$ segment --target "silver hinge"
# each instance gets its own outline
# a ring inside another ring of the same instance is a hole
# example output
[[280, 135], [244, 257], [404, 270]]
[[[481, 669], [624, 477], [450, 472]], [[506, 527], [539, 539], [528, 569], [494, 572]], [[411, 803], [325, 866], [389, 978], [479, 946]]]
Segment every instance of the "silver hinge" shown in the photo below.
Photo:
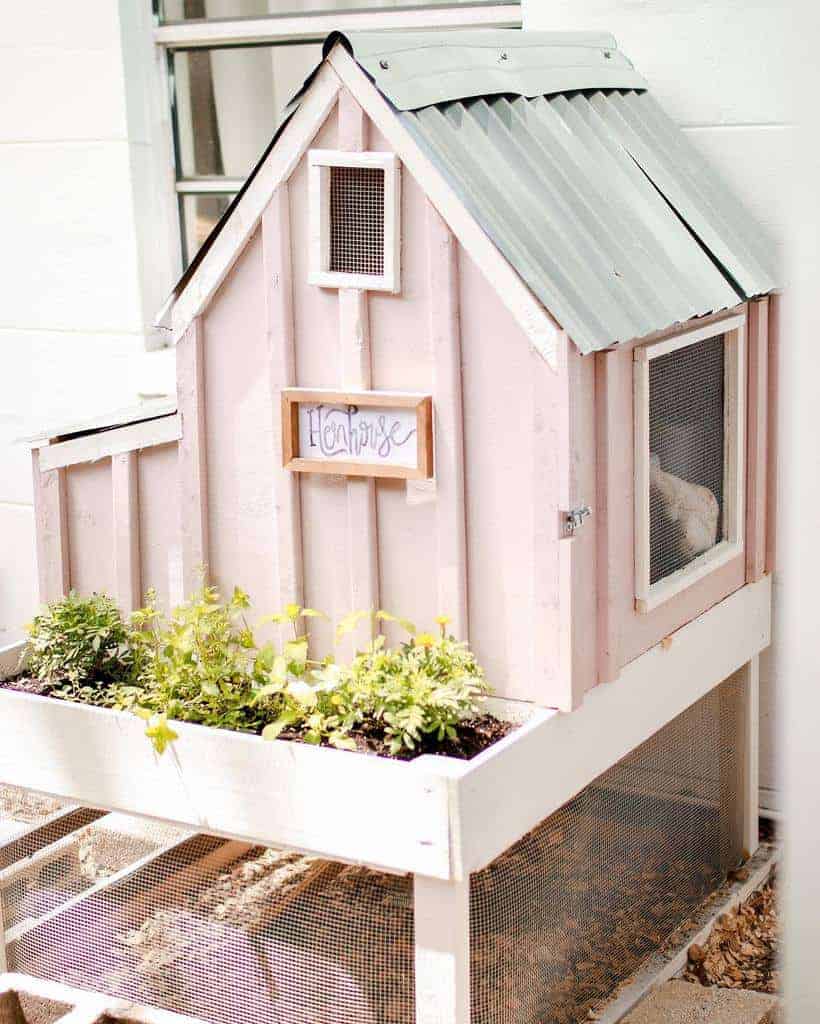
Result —
[[559, 513], [561, 530], [562, 537], [572, 537], [575, 533], [583, 524], [585, 519], [592, 515], [591, 508], [585, 505], [569, 510], [563, 510]]

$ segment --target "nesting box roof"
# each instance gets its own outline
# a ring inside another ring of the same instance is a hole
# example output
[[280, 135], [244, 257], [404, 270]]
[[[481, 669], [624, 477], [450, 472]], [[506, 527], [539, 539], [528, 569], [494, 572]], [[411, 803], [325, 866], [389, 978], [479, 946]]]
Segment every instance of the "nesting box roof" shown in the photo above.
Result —
[[[645, 83], [609, 35], [588, 33], [538, 33], [474, 30], [465, 32], [332, 34], [325, 43], [325, 59], [340, 42], [387, 102], [390, 110], [531, 292], [583, 352], [600, 350], [730, 306], [776, 287], [770, 264], [771, 245], [746, 210], [688, 139], [652, 98]], [[172, 300], [181, 294], [244, 195], [243, 188], [176, 287]], [[318, 68], [290, 104], [288, 117], [296, 111], [311, 91]], [[269, 148], [248, 181], [254, 178], [270, 154]]]

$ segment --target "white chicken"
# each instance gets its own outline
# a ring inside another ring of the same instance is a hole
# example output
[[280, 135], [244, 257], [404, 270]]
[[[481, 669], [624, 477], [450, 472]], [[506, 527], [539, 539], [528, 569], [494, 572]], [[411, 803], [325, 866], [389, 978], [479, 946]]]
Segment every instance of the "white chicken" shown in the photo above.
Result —
[[680, 555], [686, 562], [714, 546], [717, 539], [717, 530], [720, 510], [718, 501], [710, 489], [691, 482], [661, 469], [659, 455], [652, 453], [650, 459], [650, 490], [657, 492], [663, 504], [665, 512], [669, 519], [680, 527]]

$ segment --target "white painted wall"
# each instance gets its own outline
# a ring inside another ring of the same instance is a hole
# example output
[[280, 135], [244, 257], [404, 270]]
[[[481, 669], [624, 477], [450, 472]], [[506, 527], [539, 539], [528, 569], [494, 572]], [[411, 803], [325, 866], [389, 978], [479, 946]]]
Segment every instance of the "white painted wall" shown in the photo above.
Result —
[[158, 140], [165, 139], [166, 104], [162, 104], [150, 35], [150, 2], [87, 0], [82, 6], [27, 0], [5, 9], [0, 52], [0, 193], [4, 212], [0, 251], [0, 644], [16, 635], [37, 606], [31, 476], [28, 451], [13, 440], [51, 423], [135, 402], [140, 393], [173, 389], [172, 352], [146, 352], [153, 340], [150, 322], [176, 270], [172, 212], [161, 198], [171, 193], [160, 178], [166, 162], [157, 155]]
[[[789, 122], [792, 108], [792, 86], [788, 62], [790, 17], [781, 0], [523, 0], [524, 28], [534, 30], [604, 30], [613, 33], [621, 49], [647, 79], [657, 99], [740, 196], [770, 238], [778, 266], [784, 266], [784, 239], [788, 236], [789, 191], [785, 184], [795, 178]], [[761, 786], [764, 803], [778, 783], [775, 759], [777, 635], [780, 584], [775, 576], [774, 644], [761, 659]]]

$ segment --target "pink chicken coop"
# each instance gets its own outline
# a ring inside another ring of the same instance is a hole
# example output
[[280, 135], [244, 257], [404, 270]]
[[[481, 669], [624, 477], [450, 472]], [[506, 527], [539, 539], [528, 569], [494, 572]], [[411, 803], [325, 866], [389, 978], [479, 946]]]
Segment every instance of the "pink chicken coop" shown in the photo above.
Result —
[[[226, 734], [180, 724], [175, 759], [155, 759], [131, 717], [1, 691], [0, 779], [110, 811], [164, 820], [211, 837], [303, 850], [341, 866], [334, 880], [249, 934], [230, 928], [209, 939], [229, 956], [181, 954], [158, 971], [187, 973], [188, 983], [122, 968], [115, 982], [100, 980], [115, 918], [128, 898], [180, 890], [213, 851], [201, 836], [172, 847], [183, 878], [174, 888], [169, 869], [140, 866], [80, 919], [77, 902], [5, 937], [10, 969], [51, 977], [66, 972], [49, 945], [56, 927], [85, 929], [70, 981], [228, 1024], [221, 991], [245, 1002], [254, 1021], [412, 1024], [514, 1024], [576, 1020], [642, 962], [757, 841], [757, 657], [769, 641], [775, 486], [773, 429], [777, 306], [768, 242], [726, 186], [654, 100], [647, 84], [608, 35], [477, 32], [334, 35], [258, 165], [175, 288], [161, 318], [177, 351], [177, 401], [47, 433], [32, 440], [41, 598], [105, 589], [130, 609], [149, 585], [169, 604], [195, 588], [200, 565], [221, 588], [240, 581], [261, 609], [296, 600], [338, 615], [356, 608], [386, 607], [425, 624], [448, 612], [455, 635], [469, 640], [496, 691], [496, 707], [520, 726], [471, 762], [425, 757], [408, 763]], [[318, 645], [331, 646], [330, 628], [318, 624]], [[53, 736], [66, 736], [57, 764]]]

